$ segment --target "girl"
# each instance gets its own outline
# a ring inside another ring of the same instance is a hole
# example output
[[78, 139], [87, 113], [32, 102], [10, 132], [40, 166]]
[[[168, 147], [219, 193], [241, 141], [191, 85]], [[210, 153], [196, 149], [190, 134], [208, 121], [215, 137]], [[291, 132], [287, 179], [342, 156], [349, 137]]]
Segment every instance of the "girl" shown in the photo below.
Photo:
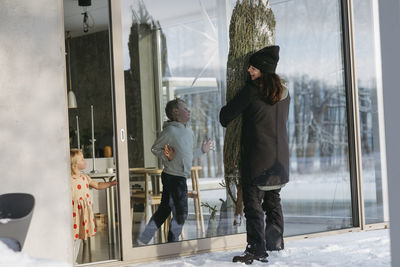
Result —
[[73, 224], [74, 246], [75, 258], [77, 257], [81, 241], [94, 236], [96, 232], [94, 214], [92, 208], [92, 199], [89, 188], [93, 188], [100, 190], [108, 188], [117, 184], [117, 181], [105, 182], [94, 182], [88, 175], [83, 173], [82, 170], [86, 168], [86, 160], [84, 159], [82, 151], [78, 149], [71, 149], [70, 152], [71, 174], [72, 194], [73, 216]]
[[[249, 60], [250, 65], [248, 69], [249, 75], [249, 80], [236, 96], [223, 107], [220, 112], [220, 122], [225, 128], [228, 123], [241, 114], [243, 115], [241, 154], [241, 174], [243, 194], [244, 213], [246, 218], [247, 246], [243, 255], [233, 257], [233, 262], [243, 262], [250, 264], [255, 260], [267, 262], [267, 250], [283, 250], [283, 218], [280, 195], [280, 188], [289, 181], [289, 156], [288, 139], [286, 125], [288, 117], [290, 97], [286, 88], [275, 71], [279, 58], [279, 46], [268, 46], [253, 54]], [[266, 224], [264, 229], [264, 212], [266, 216]]]

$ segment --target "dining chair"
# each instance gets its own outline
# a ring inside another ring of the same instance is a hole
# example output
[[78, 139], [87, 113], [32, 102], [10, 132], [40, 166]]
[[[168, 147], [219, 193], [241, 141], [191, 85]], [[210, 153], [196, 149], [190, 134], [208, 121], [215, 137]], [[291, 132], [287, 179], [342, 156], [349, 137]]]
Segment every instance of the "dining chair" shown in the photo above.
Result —
[[[200, 237], [204, 237], [205, 232], [204, 221], [203, 212], [201, 204], [200, 188], [199, 183], [199, 171], [203, 168], [200, 166], [193, 166], [191, 169], [191, 174], [192, 190], [188, 190], [188, 198], [192, 198], [194, 203], [194, 208], [196, 220], [197, 228], [197, 232]], [[201, 229], [201, 234], [200, 232]]]
[[157, 207], [161, 202], [162, 185], [161, 180], [161, 176], [162, 170], [157, 168], [130, 168], [130, 172], [135, 175], [144, 177], [144, 190], [131, 190], [131, 211], [133, 214], [133, 208], [135, 204], [139, 203], [143, 203], [144, 205], [145, 221], [148, 222], [151, 217], [148, 210], [151, 208], [151, 216], [155, 212]]
[[[192, 188], [190, 191], [188, 188], [188, 198], [192, 198], [193, 199], [195, 215], [197, 227], [197, 233], [198, 237], [204, 237], [205, 235], [205, 231], [203, 211], [202, 212], [201, 202], [199, 182], [199, 174], [198, 172], [203, 168], [200, 166], [193, 166], [191, 169], [191, 174]], [[170, 225], [171, 218], [171, 214], [167, 220], [166, 220], [165, 224], [165, 228], [164, 235], [165, 233], [165, 238], [167, 238]], [[185, 237], [184, 228], [182, 229], [181, 238], [184, 239]]]

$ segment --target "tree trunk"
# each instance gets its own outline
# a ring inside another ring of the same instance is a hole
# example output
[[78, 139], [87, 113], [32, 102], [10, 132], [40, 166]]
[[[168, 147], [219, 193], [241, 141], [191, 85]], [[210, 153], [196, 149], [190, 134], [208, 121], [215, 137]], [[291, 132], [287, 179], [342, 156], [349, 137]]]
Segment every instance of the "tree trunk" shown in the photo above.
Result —
[[[246, 0], [240, 1], [238, 0], [233, 11], [230, 23], [229, 30], [230, 45], [227, 66], [227, 86], [226, 101], [232, 99], [245, 83], [247, 76], [248, 58], [254, 52], [268, 45], [273, 45], [275, 41], [275, 20], [274, 15], [269, 5], [269, 1], [257, 0]], [[226, 129], [224, 144], [224, 153], [225, 181], [227, 189], [235, 204], [235, 218], [240, 218], [240, 220], [235, 219], [234, 224], [240, 224], [243, 212], [243, 206], [241, 193], [240, 172], [240, 153], [242, 121], [241, 116], [231, 122]], [[233, 183], [237, 188], [235, 197], [231, 192], [230, 187]]]

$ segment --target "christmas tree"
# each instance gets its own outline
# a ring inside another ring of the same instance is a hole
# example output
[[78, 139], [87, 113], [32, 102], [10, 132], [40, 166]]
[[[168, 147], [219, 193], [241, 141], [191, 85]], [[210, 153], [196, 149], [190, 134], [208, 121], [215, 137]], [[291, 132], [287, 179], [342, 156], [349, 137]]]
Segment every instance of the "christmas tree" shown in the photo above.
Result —
[[[227, 66], [227, 85], [226, 98], [227, 102], [234, 97], [239, 90], [243, 87], [247, 78], [248, 59], [252, 53], [264, 47], [275, 43], [275, 18], [269, 4], [269, 0], [238, 0], [234, 8], [230, 22], [229, 31], [230, 45]], [[229, 194], [235, 204], [235, 219], [234, 224], [240, 224], [243, 213], [242, 193], [240, 179], [240, 152], [242, 121], [242, 117], [240, 116], [227, 125], [224, 147], [225, 184]]]

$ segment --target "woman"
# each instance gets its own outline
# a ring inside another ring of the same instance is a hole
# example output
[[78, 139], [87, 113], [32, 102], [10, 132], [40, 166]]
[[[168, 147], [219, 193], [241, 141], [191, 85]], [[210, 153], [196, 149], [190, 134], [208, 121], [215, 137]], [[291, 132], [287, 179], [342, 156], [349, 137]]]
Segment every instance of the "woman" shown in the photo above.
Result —
[[[220, 123], [225, 127], [234, 119], [241, 114], [243, 115], [241, 154], [241, 174], [243, 194], [244, 211], [246, 219], [247, 242], [246, 251], [242, 255], [233, 257], [233, 262], [243, 262], [250, 264], [255, 260], [267, 262], [267, 250], [280, 250], [284, 248], [283, 239], [283, 218], [280, 195], [280, 188], [289, 181], [289, 155], [287, 131], [286, 126], [289, 109], [290, 97], [287, 89], [275, 72], [279, 57], [279, 46], [268, 46], [253, 54], [249, 60], [250, 65], [248, 69], [249, 75], [249, 80], [236, 96], [223, 107], [220, 112]], [[264, 211], [266, 215], [266, 224], [264, 230]]]

